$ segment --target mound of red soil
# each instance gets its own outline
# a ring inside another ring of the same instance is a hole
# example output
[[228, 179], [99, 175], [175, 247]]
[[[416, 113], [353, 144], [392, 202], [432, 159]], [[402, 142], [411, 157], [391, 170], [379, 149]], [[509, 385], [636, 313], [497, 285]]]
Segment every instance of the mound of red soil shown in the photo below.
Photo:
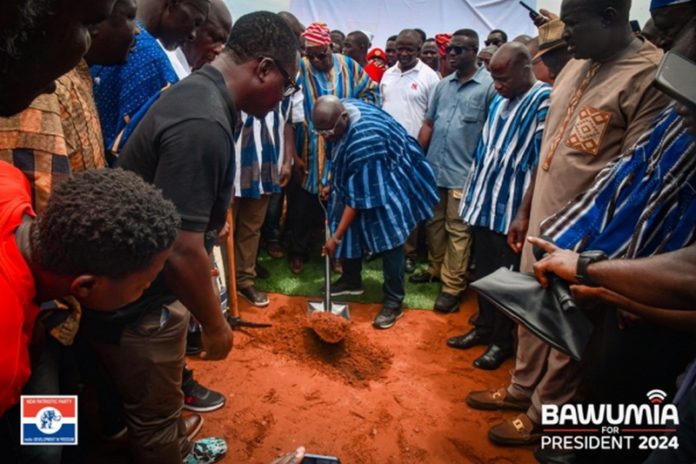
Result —
[[[388, 349], [376, 346], [364, 332], [356, 328], [348, 329], [351, 323], [338, 316], [321, 313], [313, 313], [314, 321], [318, 322], [322, 334], [322, 338], [316, 333], [317, 325], [310, 326], [310, 320], [307, 316], [305, 307], [301, 305], [282, 306], [274, 311], [270, 310], [269, 315], [273, 322], [272, 328], [258, 332], [252, 343], [270, 346], [273, 353], [286, 355], [330, 377], [340, 379], [351, 386], [366, 387], [369, 381], [382, 378], [391, 365], [393, 354]], [[344, 331], [344, 338], [334, 343], [327, 343], [322, 339], [327, 334], [330, 340], [339, 331]], [[338, 318], [340, 326], [336, 324]]]
[[350, 321], [342, 317], [329, 312], [313, 312], [309, 318], [309, 326], [325, 342], [332, 344], [338, 343], [344, 339], [350, 327]]

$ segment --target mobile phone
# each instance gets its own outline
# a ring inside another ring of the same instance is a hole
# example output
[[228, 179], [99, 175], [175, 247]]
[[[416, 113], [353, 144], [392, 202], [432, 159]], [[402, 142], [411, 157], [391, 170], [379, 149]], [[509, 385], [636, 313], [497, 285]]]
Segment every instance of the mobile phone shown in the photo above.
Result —
[[523, 1], [519, 1], [519, 4], [530, 12], [530, 15], [533, 20], [537, 18], [537, 17], [542, 15], [528, 5]]
[[657, 71], [653, 85], [661, 91], [689, 108], [696, 110], [696, 86], [693, 81], [693, 76], [696, 75], [696, 64], [676, 52], [670, 51], [665, 53]]
[[630, 22], [631, 28], [634, 33], [641, 33], [641, 28], [640, 24], [638, 20], [631, 20]]
[[304, 458], [302, 462], [304, 464], [340, 464], [340, 459], [334, 456], [321, 455], [305, 453]]

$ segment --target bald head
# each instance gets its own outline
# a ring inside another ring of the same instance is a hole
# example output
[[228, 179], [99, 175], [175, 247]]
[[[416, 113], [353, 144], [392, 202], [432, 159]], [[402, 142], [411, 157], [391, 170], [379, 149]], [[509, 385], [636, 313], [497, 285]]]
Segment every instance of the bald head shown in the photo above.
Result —
[[232, 17], [226, 5], [223, 0], [212, 0], [210, 6], [209, 14], [205, 22], [196, 29], [195, 38], [184, 43], [181, 48], [189, 64], [193, 70], [198, 69], [204, 65], [213, 61], [217, 55], [221, 53], [229, 37], [232, 26]]
[[305, 28], [305, 27], [298, 19], [298, 18], [291, 13], [286, 11], [282, 11], [277, 14], [288, 24], [288, 25], [298, 38], [298, 41]]
[[327, 95], [319, 98], [315, 104], [312, 113], [312, 118], [315, 126], [319, 128], [327, 128], [331, 127], [335, 124], [336, 120], [345, 109], [340, 99], [332, 95]]
[[514, 67], [518, 68], [531, 65], [531, 55], [526, 45], [518, 42], [509, 42], [501, 46], [493, 56], [490, 63], [491, 68]]
[[532, 71], [530, 52], [526, 46], [518, 42], [510, 42], [501, 46], [495, 53], [491, 59], [489, 66], [490, 71], [493, 78], [496, 90], [502, 96], [509, 99], [513, 99], [527, 92], [534, 84], [536, 80]]

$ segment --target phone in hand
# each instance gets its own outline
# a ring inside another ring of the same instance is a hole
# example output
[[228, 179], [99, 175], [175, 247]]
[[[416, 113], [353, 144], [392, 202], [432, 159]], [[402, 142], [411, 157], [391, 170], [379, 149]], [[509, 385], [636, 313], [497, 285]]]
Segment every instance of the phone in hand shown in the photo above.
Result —
[[340, 464], [340, 459], [334, 456], [330, 456], [314, 454], [305, 453], [304, 460], [303, 458], [302, 464]]
[[640, 24], [638, 20], [631, 20], [630, 23], [632, 31], [637, 34], [641, 33], [642, 30]]
[[696, 64], [679, 54], [673, 51], [669, 51], [665, 53], [657, 71], [653, 85], [661, 91], [686, 106], [696, 111], [696, 86], [693, 79], [696, 74]]
[[532, 20], [534, 20], [538, 17], [542, 15], [541, 14], [528, 5], [523, 1], [519, 1], [519, 4], [523, 7], [529, 11], [530, 16]]

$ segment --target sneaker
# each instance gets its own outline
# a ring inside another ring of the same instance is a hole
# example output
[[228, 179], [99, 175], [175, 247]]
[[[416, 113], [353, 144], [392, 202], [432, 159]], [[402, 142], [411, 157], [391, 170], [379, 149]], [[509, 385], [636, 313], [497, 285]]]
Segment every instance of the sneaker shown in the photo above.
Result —
[[339, 278], [337, 281], [331, 284], [331, 296], [357, 295], [361, 295], [365, 292], [361, 284], [357, 284], [347, 282], [344, 278]]
[[269, 302], [268, 296], [264, 293], [260, 291], [253, 285], [238, 290], [238, 294], [242, 296], [247, 300], [253, 305], [259, 307], [263, 307], [268, 306]]
[[383, 307], [373, 322], [373, 327], [381, 329], [387, 329], [391, 327], [395, 324], [396, 320], [400, 318], [404, 315], [403, 309], [399, 308], [393, 308]]
[[211, 464], [220, 461], [225, 455], [227, 451], [227, 445], [224, 439], [213, 437], [200, 439], [193, 443], [193, 446], [190, 453], [184, 458], [183, 463], [186, 464]]
[[225, 397], [220, 393], [207, 389], [191, 377], [187, 382], [182, 385], [182, 389], [184, 393], [184, 409], [197, 412], [210, 412], [222, 408], [225, 403]]

